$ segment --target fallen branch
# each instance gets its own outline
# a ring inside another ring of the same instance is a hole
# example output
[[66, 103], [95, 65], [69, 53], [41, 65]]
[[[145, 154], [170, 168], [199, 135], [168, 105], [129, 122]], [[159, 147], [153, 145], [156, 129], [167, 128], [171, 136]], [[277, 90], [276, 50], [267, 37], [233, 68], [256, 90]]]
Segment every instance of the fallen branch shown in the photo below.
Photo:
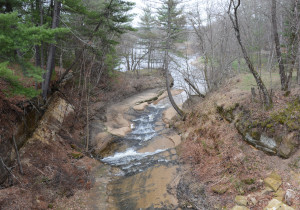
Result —
[[136, 105], [137, 105], [147, 102], [149, 103], [154, 101], [158, 100], [158, 98], [165, 92], [163, 89], [162, 91], [158, 93], [158, 95], [149, 99], [137, 102], [136, 101]]
[[200, 97], [205, 98], [205, 97], [206, 96], [201, 93], [200, 92], [191, 82], [188, 78], [183, 79], [188, 83], [188, 85], [192, 87], [193, 89]]
[[21, 163], [19, 154], [17, 146], [15, 139], [15, 137], [13, 134], [13, 140], [15, 151], [17, 156], [17, 160], [19, 168], [20, 174], [23, 175], [24, 175], [24, 174]]
[[17, 178], [16, 176], [13, 176], [15, 175], [11, 172], [10, 168], [6, 166], [2, 158], [3, 157], [0, 157], [2, 164], [4, 167], [12, 177], [16, 179], [20, 184], [22, 184]]

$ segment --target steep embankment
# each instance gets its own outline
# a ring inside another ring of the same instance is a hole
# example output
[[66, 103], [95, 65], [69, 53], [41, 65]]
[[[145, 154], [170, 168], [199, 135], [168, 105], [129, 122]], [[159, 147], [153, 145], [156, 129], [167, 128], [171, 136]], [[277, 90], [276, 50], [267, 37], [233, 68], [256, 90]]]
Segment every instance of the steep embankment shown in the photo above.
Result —
[[239, 77], [232, 80], [217, 91], [208, 95], [206, 99], [194, 104], [193, 111], [189, 111], [186, 121], [181, 123], [173, 122], [185, 139], [179, 150], [182, 158], [188, 163], [186, 171], [179, 184], [178, 192], [182, 206], [187, 206], [199, 209], [203, 207], [210, 209], [220, 209], [224, 207], [231, 208], [237, 204], [242, 209], [262, 209], [270, 203], [270, 208], [281, 204], [271, 199], [275, 198], [291, 206], [295, 209], [299, 209], [300, 197], [300, 155], [299, 151], [300, 137], [300, 110], [299, 87], [293, 89], [288, 96], [279, 90], [274, 92], [274, 108], [265, 111], [259, 101], [259, 96], [253, 97], [250, 92], [242, 90], [239, 86], [243, 78]]
[[[80, 91], [73, 89], [72, 80], [59, 92], [53, 95], [46, 106], [41, 108], [36, 104], [28, 100], [28, 107], [38, 115], [28, 115], [29, 112], [24, 113], [22, 109], [14, 104], [13, 99], [6, 99], [4, 96], [1, 101], [1, 121], [6, 119], [7, 123], [1, 124], [1, 134], [7, 134], [7, 138], [1, 138], [1, 151], [6, 148], [5, 158], [8, 158], [5, 164], [6, 168], [1, 165], [2, 169], [8, 174], [8, 179], [1, 185], [0, 196], [0, 207], [4, 209], [12, 209], [21, 207], [25, 209], [31, 209], [35, 208], [39, 209], [52, 208], [56, 200], [61, 198], [73, 196], [78, 191], [84, 193], [93, 186], [93, 175], [101, 166], [99, 162], [89, 157], [89, 153], [84, 153], [83, 145], [86, 138], [86, 118], [83, 105], [86, 103], [80, 100]], [[102, 124], [106, 119], [105, 115], [107, 108], [111, 103], [115, 103], [129, 96], [150, 88], [159, 87], [164, 86], [164, 81], [159, 74], [155, 75], [145, 75], [137, 78], [133, 75], [121, 74], [106, 81], [109, 85], [105, 84], [106, 88], [98, 87], [91, 97], [90, 118], [90, 125], [95, 120], [99, 120]], [[15, 136], [19, 148], [21, 163], [24, 172], [23, 176], [19, 173], [16, 159], [16, 155], [10, 140], [12, 136], [9, 129], [15, 125], [17, 135]], [[1, 152], [1, 157], [5, 154]]]
[[[50, 208], [55, 199], [61, 196], [72, 196], [75, 190], [90, 187], [91, 183], [88, 175], [91, 168], [98, 163], [85, 156], [70, 145], [67, 140], [62, 138], [59, 134], [63, 122], [65, 118], [69, 113], [74, 112], [72, 105], [67, 103], [59, 94], [54, 94], [51, 99], [48, 107], [30, 138], [23, 142], [24, 144], [19, 150], [21, 162], [24, 174], [22, 176], [18, 171], [18, 167], [14, 167], [10, 172], [10, 181], [12, 186], [0, 190], [0, 206], [4, 209], [14, 209], [18, 208], [31, 209], [35, 208], [40, 209]], [[15, 157], [14, 151], [11, 151], [11, 157], [13, 161]]]

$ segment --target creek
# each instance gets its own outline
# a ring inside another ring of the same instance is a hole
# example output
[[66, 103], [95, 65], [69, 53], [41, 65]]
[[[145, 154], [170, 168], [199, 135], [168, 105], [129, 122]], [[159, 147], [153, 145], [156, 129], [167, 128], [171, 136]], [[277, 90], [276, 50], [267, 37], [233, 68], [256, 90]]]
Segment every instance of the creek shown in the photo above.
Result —
[[[179, 167], [175, 148], [180, 142], [180, 136], [177, 135], [174, 130], [167, 128], [162, 120], [164, 111], [170, 107], [169, 100], [165, 98], [155, 105], [151, 104], [143, 111], [137, 111], [130, 109], [129, 113], [132, 117], [131, 123], [132, 131], [124, 137], [114, 142], [113, 149], [101, 160], [110, 166], [110, 170], [111, 180], [107, 187], [108, 199], [107, 209], [173, 209], [177, 204], [176, 195], [173, 195], [168, 192], [170, 186], [176, 182], [176, 178], [179, 171]], [[183, 96], [181, 95], [175, 97], [178, 101]]]
[[[181, 141], [181, 137], [174, 130], [167, 127], [163, 120], [165, 114], [170, 113], [171, 106], [168, 97], [166, 97], [155, 105], [151, 104], [143, 111], [136, 111], [131, 107], [126, 114], [130, 116], [132, 131], [124, 137], [119, 139], [109, 146], [109, 151], [106, 151], [101, 155], [105, 157], [101, 160], [110, 167], [110, 180], [107, 186], [107, 191], [108, 197], [106, 207], [108, 209], [134, 210], [135, 209], [174, 209], [179, 205], [176, 196], [176, 187], [180, 178], [180, 166], [175, 147], [179, 145]], [[187, 98], [187, 93], [192, 94], [191, 90], [183, 79], [188, 77], [185, 75], [199, 70], [190, 64], [197, 58], [195, 56], [187, 61], [184, 59], [172, 54], [171, 56], [178, 62], [171, 62], [170, 67], [170, 71], [174, 80], [174, 89], [185, 89], [181, 94], [174, 96], [176, 103], [181, 105]], [[194, 74], [199, 76], [199, 78], [190, 78], [201, 91], [205, 91], [202, 74]], [[187, 69], [187, 71], [180, 71], [180, 69]]]

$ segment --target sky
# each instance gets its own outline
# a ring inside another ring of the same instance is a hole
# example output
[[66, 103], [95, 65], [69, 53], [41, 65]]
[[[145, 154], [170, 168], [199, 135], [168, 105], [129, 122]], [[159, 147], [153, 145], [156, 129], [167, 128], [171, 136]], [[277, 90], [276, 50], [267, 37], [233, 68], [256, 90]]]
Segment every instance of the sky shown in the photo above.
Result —
[[[139, 21], [139, 17], [142, 13], [142, 8], [146, 6], [145, 2], [146, 3], [152, 2], [152, 4], [156, 6], [159, 5], [156, 3], [160, 1], [158, 0], [128, 0], [135, 3], [136, 3], [135, 7], [133, 8], [132, 13], [137, 14], [134, 19], [133, 22], [133, 26], [138, 26]], [[213, 6], [214, 8], [214, 4], [216, 7], [228, 2], [228, 0], [198, 0], [199, 2], [201, 7], [201, 1], [204, 9], [207, 2]], [[188, 9], [194, 8], [193, 7], [197, 1], [197, 0], [186, 0], [182, 0], [183, 4], [184, 2], [184, 6], [187, 10]]]
[[136, 3], [135, 7], [133, 8], [132, 13], [137, 14], [134, 19], [133, 24], [134, 26], [138, 26], [139, 20], [139, 15], [143, 14], [142, 13], [142, 8], [145, 7], [144, 0], [129, 0], [132, 2]]

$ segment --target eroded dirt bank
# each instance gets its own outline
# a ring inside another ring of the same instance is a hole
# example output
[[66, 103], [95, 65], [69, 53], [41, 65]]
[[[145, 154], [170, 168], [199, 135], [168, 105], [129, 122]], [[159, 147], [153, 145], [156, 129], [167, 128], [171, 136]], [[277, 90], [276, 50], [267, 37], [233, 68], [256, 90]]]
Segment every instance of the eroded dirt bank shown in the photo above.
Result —
[[[84, 149], [84, 142], [86, 138], [86, 128], [84, 112], [80, 111], [86, 102], [79, 100], [79, 92], [72, 89], [72, 82], [66, 85], [60, 92], [52, 96], [53, 100], [49, 103], [44, 115], [36, 126], [37, 127], [31, 137], [26, 139], [25, 144], [20, 145], [20, 154], [21, 164], [23, 167], [24, 175], [20, 175], [14, 150], [10, 150], [9, 158], [12, 158], [12, 165], [8, 165], [10, 172], [10, 176], [1, 187], [0, 192], [0, 205], [1, 209], [35, 209], [58, 208], [59, 200], [63, 200], [61, 207], [66, 203], [64, 199], [70, 200], [70, 205], [65, 208], [72, 208], [72, 201], [76, 200], [76, 195], [83, 195], [89, 191], [93, 186], [97, 188], [105, 187], [106, 182], [105, 167], [94, 159], [90, 158], [91, 153], [85, 153]], [[138, 79], [129, 75], [122, 74], [112, 80], [106, 82], [113, 82], [109, 90], [103, 89], [100, 86], [96, 91], [91, 100], [92, 105], [91, 110], [91, 121], [102, 119], [105, 115], [101, 111], [111, 103], [115, 103], [127, 97], [148, 89], [164, 86], [164, 81], [160, 75], [146, 75]], [[16, 124], [18, 117], [10, 118], [11, 113], [15, 111], [6, 105], [8, 121]], [[95, 197], [90, 198], [89, 204], [93, 201], [97, 201], [96, 206], [101, 203], [101, 196], [94, 195]], [[90, 207], [89, 205], [81, 205], [82, 202], [74, 202], [74, 208], [79, 209]], [[12, 126], [8, 123], [6, 124], [1, 124], [1, 136], [6, 127]], [[8, 102], [22, 114], [22, 110], [17, 109], [12, 100]], [[7, 119], [1, 117], [1, 121]], [[97, 189], [97, 193], [102, 192]], [[11, 144], [8, 140], [9, 145], [11, 148]]]
[[207, 95], [205, 100], [197, 100], [187, 109], [188, 113], [186, 122], [173, 121], [173, 125], [182, 133], [183, 141], [178, 153], [186, 163], [186, 171], [179, 184], [178, 193], [181, 205], [188, 208], [201, 209], [252, 209], [256, 210], [267, 209], [288, 209], [299, 209], [300, 199], [300, 170], [299, 166], [300, 162], [299, 149], [300, 138], [299, 127], [300, 123], [299, 110], [300, 106], [299, 102], [299, 87], [292, 89], [287, 97], [284, 92], [274, 90], [274, 107], [268, 111], [264, 109], [258, 98], [252, 98], [250, 92], [242, 90], [238, 87], [244, 78], [238, 77], [223, 85], [219, 90]]

